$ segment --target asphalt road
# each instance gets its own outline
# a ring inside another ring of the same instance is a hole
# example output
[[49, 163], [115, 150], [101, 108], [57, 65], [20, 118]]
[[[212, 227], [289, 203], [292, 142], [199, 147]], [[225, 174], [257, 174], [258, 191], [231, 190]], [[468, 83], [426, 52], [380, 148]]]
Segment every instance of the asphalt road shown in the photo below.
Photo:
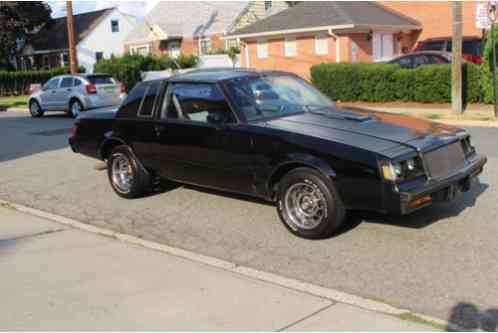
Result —
[[475, 328], [479, 321], [491, 317], [498, 321], [498, 175], [498, 128], [469, 128], [478, 151], [489, 157], [488, 165], [473, 190], [451, 203], [438, 205], [406, 217], [399, 218], [355, 212], [349, 217], [346, 228], [333, 238], [317, 241], [302, 240], [291, 235], [281, 224], [273, 206], [261, 202], [185, 186], [170, 186], [145, 198], [125, 201], [114, 194], [108, 183], [106, 173], [95, 169], [96, 161], [71, 152], [67, 145], [67, 137], [73, 119], [58, 115], [36, 119], [17, 113], [0, 113], [0, 198], [69, 217], [89, 223], [267, 271], [364, 296]]

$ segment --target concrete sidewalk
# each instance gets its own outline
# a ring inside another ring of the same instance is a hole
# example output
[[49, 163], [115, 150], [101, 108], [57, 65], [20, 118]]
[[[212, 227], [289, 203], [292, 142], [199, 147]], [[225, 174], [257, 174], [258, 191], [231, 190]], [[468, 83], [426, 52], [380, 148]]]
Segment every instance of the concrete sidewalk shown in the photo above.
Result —
[[433, 330], [434, 328], [399, 319], [395, 317], [361, 309], [247, 277], [220, 269], [106, 237], [70, 228], [8, 208], [0, 206], [0, 263], [1, 281], [0, 330], [230, 330], [354, 330], [412, 331]]

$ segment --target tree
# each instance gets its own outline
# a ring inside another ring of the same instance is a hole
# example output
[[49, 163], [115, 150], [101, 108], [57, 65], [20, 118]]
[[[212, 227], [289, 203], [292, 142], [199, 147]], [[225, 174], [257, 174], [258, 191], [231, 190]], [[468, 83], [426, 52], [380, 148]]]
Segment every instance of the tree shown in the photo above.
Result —
[[39, 1], [0, 1], [0, 68], [8, 67], [10, 58], [15, 55], [19, 50], [18, 43], [26, 38], [29, 32], [51, 21], [51, 9], [47, 3]]

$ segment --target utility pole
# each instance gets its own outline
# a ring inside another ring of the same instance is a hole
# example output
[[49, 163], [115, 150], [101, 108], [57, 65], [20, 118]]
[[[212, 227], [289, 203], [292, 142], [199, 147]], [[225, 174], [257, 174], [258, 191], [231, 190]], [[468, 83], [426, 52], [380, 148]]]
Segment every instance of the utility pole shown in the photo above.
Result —
[[75, 40], [74, 23], [72, 4], [72, 1], [66, 1], [67, 13], [67, 26], [68, 38], [69, 52], [70, 70], [71, 74], [77, 74], [78, 68]]
[[453, 1], [453, 13], [452, 56], [452, 112], [455, 114], [459, 114], [463, 113], [462, 80], [462, 7], [460, 1]]

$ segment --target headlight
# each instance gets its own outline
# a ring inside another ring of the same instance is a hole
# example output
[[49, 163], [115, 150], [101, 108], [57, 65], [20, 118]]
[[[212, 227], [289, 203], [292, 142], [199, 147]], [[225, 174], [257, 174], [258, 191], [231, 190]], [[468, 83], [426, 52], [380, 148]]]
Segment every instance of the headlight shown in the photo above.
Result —
[[382, 172], [384, 179], [392, 181], [411, 179], [424, 174], [423, 166], [421, 160], [417, 157], [414, 158], [394, 163], [388, 162], [382, 165]]

